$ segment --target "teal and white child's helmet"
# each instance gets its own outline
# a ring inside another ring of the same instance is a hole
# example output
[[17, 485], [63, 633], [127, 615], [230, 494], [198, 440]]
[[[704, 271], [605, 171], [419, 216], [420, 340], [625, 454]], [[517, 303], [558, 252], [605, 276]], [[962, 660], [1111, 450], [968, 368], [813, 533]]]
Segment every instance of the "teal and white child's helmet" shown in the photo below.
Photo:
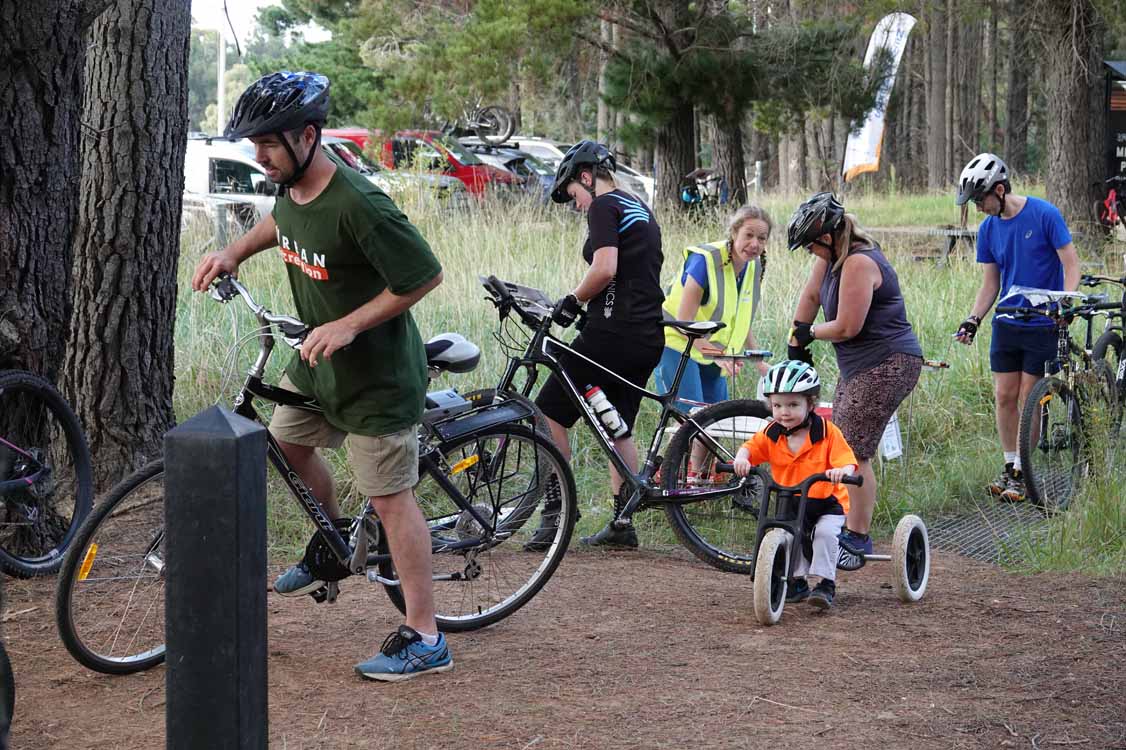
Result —
[[788, 360], [777, 363], [771, 367], [763, 378], [763, 394], [767, 396], [788, 393], [814, 395], [819, 393], [821, 384], [820, 379], [815, 369], [807, 363], [797, 360]]

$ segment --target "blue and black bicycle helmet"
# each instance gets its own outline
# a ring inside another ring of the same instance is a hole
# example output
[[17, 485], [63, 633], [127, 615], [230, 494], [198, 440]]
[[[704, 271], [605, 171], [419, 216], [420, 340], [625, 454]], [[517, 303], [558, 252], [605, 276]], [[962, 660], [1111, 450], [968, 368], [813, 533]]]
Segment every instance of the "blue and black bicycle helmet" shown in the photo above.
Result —
[[[251, 84], [239, 98], [224, 132], [224, 137], [233, 140], [255, 136], [278, 135], [297, 167], [292, 177], [285, 184], [286, 188], [295, 183], [309, 166], [319, 146], [321, 129], [328, 115], [330, 82], [326, 76], [310, 72], [279, 71], [265, 76]], [[302, 128], [311, 124], [317, 129], [317, 141], [304, 163], [298, 166], [296, 156], [284, 133]]]
[[602, 167], [612, 172], [616, 170], [616, 160], [607, 147], [589, 139], [584, 139], [572, 146], [565, 154], [557, 170], [551, 193], [552, 200], [557, 203], [568, 203], [573, 199], [566, 191], [567, 184], [576, 178], [582, 169], [591, 169]]

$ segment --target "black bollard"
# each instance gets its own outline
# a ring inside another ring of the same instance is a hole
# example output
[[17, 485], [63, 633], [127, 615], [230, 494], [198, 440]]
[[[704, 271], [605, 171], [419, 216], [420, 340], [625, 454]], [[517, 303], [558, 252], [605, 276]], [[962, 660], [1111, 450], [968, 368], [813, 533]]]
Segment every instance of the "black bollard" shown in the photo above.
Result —
[[165, 434], [166, 622], [166, 749], [171, 750], [247, 750], [267, 747], [266, 534], [265, 526], [266, 470], [266, 431], [262, 426], [221, 407], [211, 407]]

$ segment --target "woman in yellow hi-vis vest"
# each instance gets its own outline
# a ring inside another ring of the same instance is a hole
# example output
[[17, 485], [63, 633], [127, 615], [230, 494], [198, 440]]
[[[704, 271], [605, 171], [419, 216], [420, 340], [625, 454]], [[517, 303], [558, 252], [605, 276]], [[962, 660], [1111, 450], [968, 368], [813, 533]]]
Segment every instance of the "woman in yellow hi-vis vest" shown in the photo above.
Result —
[[[666, 296], [662, 311], [666, 319], [723, 321], [726, 325], [710, 337], [696, 340], [678, 392], [682, 407], [690, 408], [701, 403], [714, 403], [728, 399], [728, 378], [737, 374], [743, 363], [739, 360], [713, 358], [722, 354], [742, 353], [745, 348], [756, 348], [751, 326], [759, 302], [761, 282], [765, 268], [765, 252], [772, 226], [769, 216], [760, 207], [748, 205], [737, 210], [728, 221], [728, 240], [687, 247], [684, 253], [684, 263]], [[672, 328], [665, 327], [665, 348], [656, 374], [658, 391], [665, 391], [673, 379], [688, 339]], [[764, 375], [768, 366], [761, 361], [757, 368]]]

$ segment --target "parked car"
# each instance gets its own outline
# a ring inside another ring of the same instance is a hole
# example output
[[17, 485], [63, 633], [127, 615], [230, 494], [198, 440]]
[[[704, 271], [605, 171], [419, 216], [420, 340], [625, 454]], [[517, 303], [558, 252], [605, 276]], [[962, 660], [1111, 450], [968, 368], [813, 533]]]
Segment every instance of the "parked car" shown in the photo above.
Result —
[[[529, 153], [539, 158], [555, 170], [571, 145], [539, 137], [515, 135], [503, 145], [513, 147]], [[647, 203], [651, 203], [654, 195], [655, 183], [654, 178], [643, 175], [632, 168], [619, 162], [616, 171], [616, 178], [621, 187], [634, 194]]]
[[[255, 160], [254, 145], [247, 139], [236, 141], [214, 138], [197, 138], [188, 141], [185, 156], [185, 200], [193, 206], [225, 204], [232, 217], [245, 227], [254, 224], [272, 210], [278, 187], [269, 179], [264, 170]], [[338, 138], [322, 136], [322, 148], [340, 165], [356, 168], [381, 190], [393, 196], [406, 190], [424, 190], [446, 205], [466, 201], [464, 187], [456, 180], [444, 180], [428, 175], [394, 174], [368, 161]]]
[[505, 146], [497, 147], [486, 144], [477, 139], [464, 138], [459, 140], [465, 147], [486, 163], [506, 169], [516, 175], [522, 182], [525, 191], [535, 195], [540, 202], [549, 202], [554, 179], [555, 170], [531, 154], [518, 148], [518, 143], [511, 143], [512, 147]]
[[490, 192], [506, 196], [521, 188], [517, 177], [503, 168], [486, 164], [457, 141], [437, 131], [398, 131], [391, 139], [383, 142], [380, 153], [381, 163], [391, 168], [447, 174], [462, 181], [471, 194], [479, 198]]
[[434, 194], [444, 205], [465, 206], [468, 202], [468, 192], [461, 181], [448, 175], [389, 170], [364, 156], [362, 149], [354, 140], [330, 135], [322, 135], [322, 144], [345, 164], [366, 176], [392, 197], [401, 197], [407, 193], [415, 193]]

